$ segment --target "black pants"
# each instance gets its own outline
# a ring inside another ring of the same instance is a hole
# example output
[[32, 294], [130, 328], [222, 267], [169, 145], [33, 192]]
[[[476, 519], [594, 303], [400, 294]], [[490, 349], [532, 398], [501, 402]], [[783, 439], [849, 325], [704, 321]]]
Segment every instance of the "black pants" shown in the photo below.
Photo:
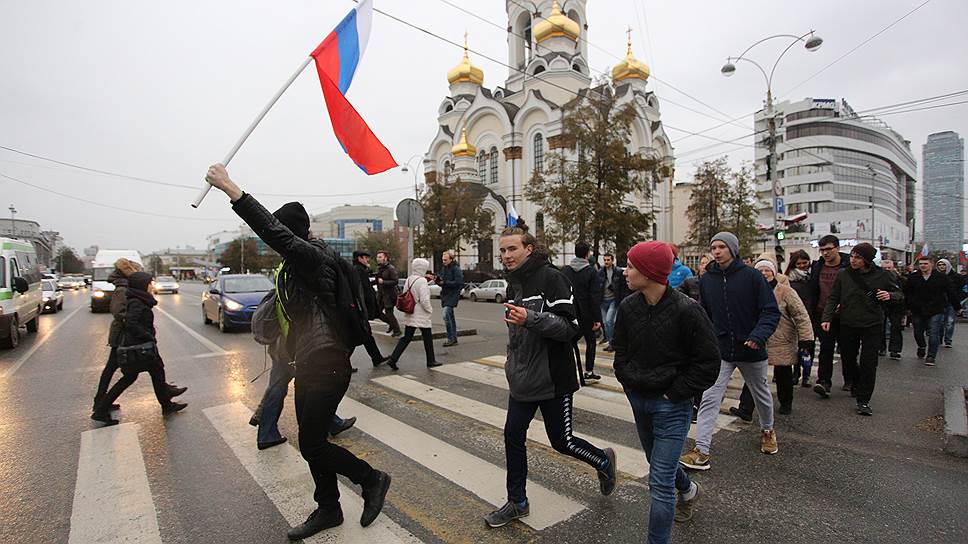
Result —
[[[373, 336], [371, 335], [365, 340], [363, 345], [371, 359], [372, 364], [376, 364], [382, 361], [383, 357], [382, 353], [381, 353]], [[352, 356], [352, 350], [351, 353]]]
[[535, 415], [536, 410], [540, 408], [549, 441], [555, 450], [585, 462], [596, 469], [600, 469], [607, 459], [604, 451], [582, 439], [572, 435], [572, 395], [568, 394], [562, 397], [530, 402], [517, 401], [509, 396], [507, 416], [504, 431], [506, 455], [508, 501], [519, 503], [527, 500], [526, 485], [528, 469], [526, 444], [527, 430]]
[[[297, 361], [295, 380], [295, 404], [298, 427], [299, 447], [302, 456], [308, 463], [315, 485], [314, 498], [322, 511], [340, 510], [337, 474], [344, 475], [356, 484], [362, 484], [370, 478], [373, 472], [372, 467], [349, 451], [328, 441], [328, 436], [333, 417], [350, 383], [350, 369], [347, 352], [333, 350], [315, 352], [303, 361]], [[346, 364], [333, 371], [333, 358], [346, 359]], [[323, 366], [319, 361], [327, 361]]]
[[582, 328], [582, 337], [584, 338], [585, 346], [585, 368], [586, 372], [593, 372], [596, 354], [596, 344], [597, 346], [596, 332], [590, 327]]
[[853, 389], [858, 403], [868, 403], [874, 391], [878, 361], [878, 352], [883, 336], [883, 325], [879, 324], [871, 327], [859, 328], [842, 325], [840, 329], [841, 356], [845, 377], [850, 374], [852, 378]]
[[[773, 367], [778, 400], [781, 407], [792, 407], [794, 383], [793, 370], [793, 366], [782, 366], [778, 365]], [[745, 383], [740, 398], [740, 404], [738, 409], [745, 414], [752, 415], [755, 408], [755, 403], [751, 393]]]
[[[403, 335], [399, 340], [389, 359], [395, 364], [399, 359], [403, 352], [411, 342], [417, 329], [414, 327], [406, 326]], [[435, 363], [435, 358], [431, 328], [420, 328], [421, 334], [426, 355], [427, 364]]]
[[[124, 372], [122, 369], [122, 376], [107, 392], [101, 399], [100, 403], [95, 406], [95, 412], [106, 412], [110, 410], [110, 407], [125, 390], [136, 381], [141, 372]], [[171, 402], [166, 381], [164, 366], [162, 361], [159, 357], [156, 365], [153, 365], [143, 371], [148, 373], [151, 379], [154, 392], [157, 400], [163, 407], [167, 405]]]
[[882, 335], [881, 351], [888, 351], [891, 353], [901, 353], [903, 346], [902, 325], [904, 312], [899, 310], [886, 312], [885, 319], [885, 329], [889, 330], [888, 334]]
[[[834, 318], [830, 324], [830, 331], [823, 331], [818, 324], [815, 328], [815, 335], [819, 340], [818, 369], [818, 382], [823, 384], [829, 387], [832, 383], [833, 367], [833, 356], [838, 343], [840, 326], [838, 318]], [[850, 383], [846, 369], [844, 369], [844, 377], [845, 383]]]
[[392, 302], [388, 299], [384, 299], [379, 309], [380, 313], [378, 317], [379, 320], [387, 324], [390, 328], [391, 333], [400, 333], [400, 325], [394, 313], [394, 302]]
[[94, 399], [94, 407], [96, 408], [100, 401], [103, 399], [107, 392], [114, 374], [118, 369], [116, 347], [111, 346], [109, 357], [101, 374], [97, 390]]

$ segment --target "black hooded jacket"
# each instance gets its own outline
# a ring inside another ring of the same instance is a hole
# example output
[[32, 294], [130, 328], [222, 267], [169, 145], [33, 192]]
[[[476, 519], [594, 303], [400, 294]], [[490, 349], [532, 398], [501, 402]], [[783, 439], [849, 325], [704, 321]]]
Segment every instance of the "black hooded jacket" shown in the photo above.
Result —
[[147, 291], [151, 278], [149, 274], [142, 272], [138, 272], [131, 275], [128, 279], [128, 285], [126, 295], [127, 307], [124, 319], [123, 338], [121, 345], [130, 346], [150, 342], [156, 342], [156, 333], [154, 325], [153, 307], [158, 304], [154, 297]]

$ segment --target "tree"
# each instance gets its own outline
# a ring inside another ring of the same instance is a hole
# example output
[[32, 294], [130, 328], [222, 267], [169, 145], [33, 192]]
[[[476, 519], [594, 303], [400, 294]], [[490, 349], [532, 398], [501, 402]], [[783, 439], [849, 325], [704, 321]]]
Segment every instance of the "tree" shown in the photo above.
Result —
[[419, 198], [424, 210], [424, 220], [415, 239], [415, 251], [421, 254], [432, 256], [434, 263], [440, 262], [443, 251], [451, 248], [460, 253], [464, 248], [464, 243], [473, 243], [482, 238], [488, 238], [493, 234], [491, 214], [483, 209], [483, 203], [486, 191], [480, 184], [464, 182], [459, 180], [447, 185], [443, 179], [429, 185]]
[[636, 242], [648, 237], [654, 215], [651, 210], [641, 209], [633, 204], [631, 197], [637, 195], [647, 200], [651, 193], [652, 180], [658, 173], [659, 161], [629, 151], [633, 122], [637, 114], [634, 104], [621, 105], [609, 86], [602, 86], [567, 104], [563, 110], [561, 141], [565, 146], [558, 152], [550, 154], [544, 171], [536, 170], [525, 191], [528, 198], [538, 205], [550, 221], [540, 234], [547, 246], [580, 240], [590, 243], [594, 257], [609, 246], [614, 246], [617, 253], [623, 253]]
[[62, 247], [58, 253], [57, 259], [58, 259], [60, 273], [65, 274], [82, 273], [84, 270], [84, 264], [76, 255], [73, 249], [68, 247]]
[[244, 270], [262, 271], [276, 268], [279, 264], [281, 259], [274, 251], [266, 254], [260, 254], [256, 240], [252, 238], [246, 238], [244, 248], [244, 255], [240, 252], [241, 245], [239, 239], [234, 240], [228, 245], [219, 258], [220, 265], [228, 267], [237, 273], [244, 272], [242, 268], [243, 264], [242, 261], [244, 256]]
[[739, 238], [741, 255], [750, 255], [756, 237], [754, 197], [751, 171], [746, 166], [735, 172], [728, 165], [726, 157], [710, 161], [706, 161], [700, 164], [696, 171], [689, 205], [686, 212], [690, 225], [688, 241], [692, 247], [706, 248], [714, 235], [722, 231], [730, 231]]
[[152, 255], [148, 260], [147, 271], [152, 274], [157, 276], [164, 272], [164, 267], [163, 262], [160, 256], [156, 255]]

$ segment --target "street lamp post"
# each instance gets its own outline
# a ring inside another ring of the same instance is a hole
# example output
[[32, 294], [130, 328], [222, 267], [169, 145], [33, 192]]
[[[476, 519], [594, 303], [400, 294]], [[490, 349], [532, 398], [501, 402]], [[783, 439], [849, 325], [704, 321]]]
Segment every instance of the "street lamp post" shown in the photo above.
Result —
[[876, 172], [870, 164], [865, 165], [871, 175], [871, 195], [870, 199], [871, 217], [871, 244], [878, 248], [881, 245], [875, 241], [875, 190]]
[[[776, 172], [776, 123], [772, 91], [772, 78], [780, 61], [791, 48], [798, 43], [803, 43], [808, 52], [816, 51], [824, 41], [812, 31], [800, 36], [785, 34], [780, 34], [767, 37], [755, 42], [737, 57], [729, 57], [721, 69], [721, 73], [726, 77], [731, 77], [736, 71], [735, 61], [745, 61], [751, 63], [759, 69], [765, 78], [767, 88], [766, 103], [766, 113], [768, 133], [767, 181], [771, 186], [774, 217], [774, 236], [782, 229], [782, 217], [780, 204], [783, 193], [783, 189]], [[775, 61], [769, 75], [761, 65], [745, 56], [750, 50], [762, 43], [776, 38], [787, 38], [792, 40]]]
[[13, 205], [11, 204], [8, 209], [9, 209], [11, 217], [11, 237], [16, 237], [16, 232], [15, 215], [17, 211]]

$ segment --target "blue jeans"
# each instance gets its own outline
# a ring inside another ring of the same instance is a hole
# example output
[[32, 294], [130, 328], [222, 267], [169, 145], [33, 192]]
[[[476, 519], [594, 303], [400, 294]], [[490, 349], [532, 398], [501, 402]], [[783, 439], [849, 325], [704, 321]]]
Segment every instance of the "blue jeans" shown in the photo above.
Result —
[[448, 341], [457, 341], [457, 326], [454, 311], [455, 308], [451, 306], [442, 306], [442, 316], [446, 331]]
[[676, 491], [687, 492], [691, 486], [690, 480], [679, 464], [679, 458], [690, 427], [692, 411], [692, 398], [676, 403], [661, 397], [647, 396], [631, 391], [625, 390], [633, 412], [640, 441], [650, 464], [649, 478], [651, 501], [648, 540], [648, 544], [664, 544], [669, 542], [675, 514]]
[[944, 315], [943, 343], [948, 346], [952, 345], [952, 340], [956, 323], [956, 313], [954, 308], [950, 305], [946, 307]]
[[614, 327], [617, 314], [618, 302], [614, 300], [603, 301], [600, 307], [603, 320], [603, 331], [604, 339], [610, 344], [613, 337]]
[[931, 316], [913, 315], [913, 323], [915, 340], [919, 349], [925, 349], [925, 334], [927, 334], [927, 357], [935, 358], [943, 335], [944, 319], [944, 314], [940, 313]]

